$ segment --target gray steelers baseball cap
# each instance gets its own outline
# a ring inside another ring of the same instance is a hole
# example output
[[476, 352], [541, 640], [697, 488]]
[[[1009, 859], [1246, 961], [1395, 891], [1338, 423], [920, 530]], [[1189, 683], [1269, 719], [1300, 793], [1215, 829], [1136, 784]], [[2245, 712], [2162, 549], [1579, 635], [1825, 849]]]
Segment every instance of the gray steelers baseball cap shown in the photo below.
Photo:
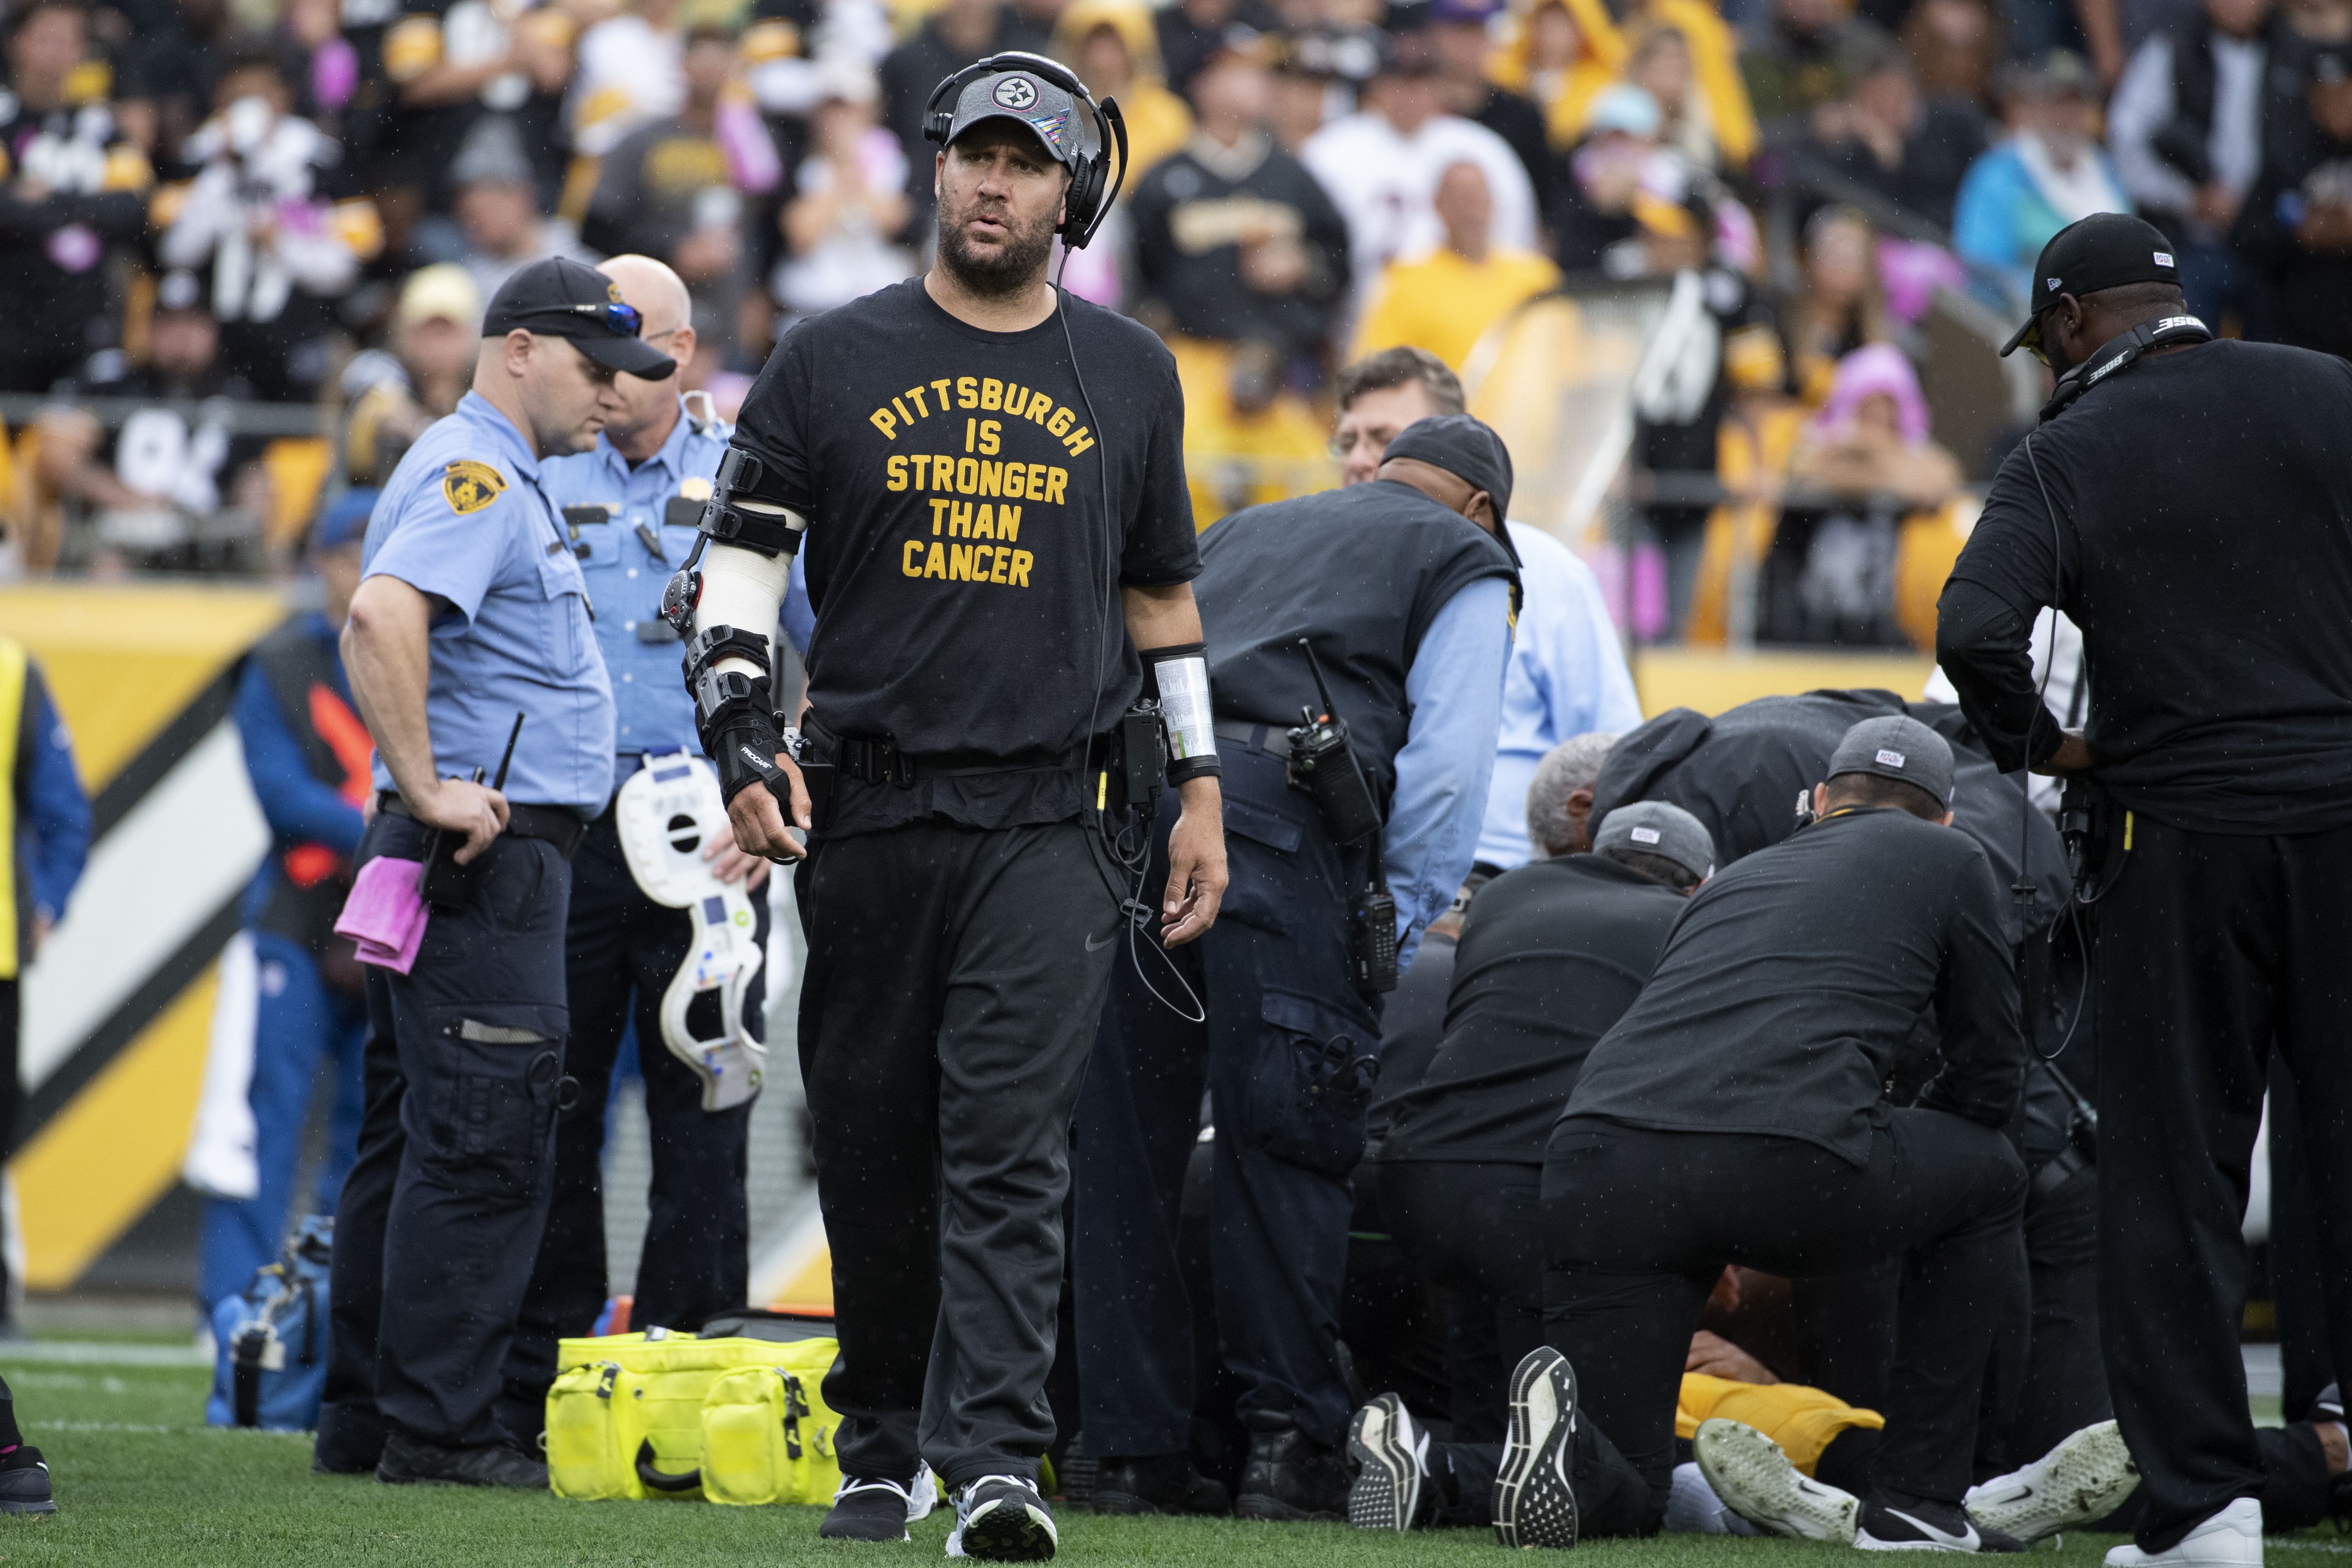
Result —
[[[952, 143], [972, 126], [992, 120], [1008, 120], [1022, 125], [1036, 135], [1052, 157], [1075, 174], [1083, 159], [1093, 152], [1097, 134], [1088, 110], [1076, 97], [1038, 71], [1009, 68], [983, 75], [966, 84], [955, 101], [945, 143]], [[1053, 64], [1040, 57], [1037, 64], [1046, 68]]]
[[1703, 881], [1714, 873], [1716, 852], [1710, 833], [1689, 811], [1664, 801], [1638, 801], [1617, 807], [1604, 817], [1591, 838], [1595, 853], [1615, 848], [1657, 856], [1679, 866]]
[[1853, 773], [1868, 773], [1913, 784], [1948, 808], [1954, 794], [1954, 761], [1949, 745], [1939, 734], [1920, 721], [1900, 714], [1861, 721], [1847, 731], [1830, 760], [1829, 777]]

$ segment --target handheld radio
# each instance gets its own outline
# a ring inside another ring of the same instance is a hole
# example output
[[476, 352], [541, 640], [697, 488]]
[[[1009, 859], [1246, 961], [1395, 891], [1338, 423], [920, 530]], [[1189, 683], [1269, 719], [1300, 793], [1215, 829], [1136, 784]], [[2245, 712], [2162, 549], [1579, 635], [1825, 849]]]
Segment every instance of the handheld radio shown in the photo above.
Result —
[[1369, 997], [1394, 991], [1400, 975], [1396, 904], [1386, 885], [1379, 837], [1383, 816], [1350, 742], [1348, 725], [1339, 719], [1309, 640], [1302, 637], [1298, 645], [1307, 659], [1322, 710], [1303, 709], [1304, 723], [1286, 731], [1291, 747], [1289, 764], [1294, 784], [1309, 794], [1330, 837], [1341, 847], [1370, 837], [1370, 872], [1365, 885], [1350, 898], [1348, 932], [1350, 977], [1359, 992]]

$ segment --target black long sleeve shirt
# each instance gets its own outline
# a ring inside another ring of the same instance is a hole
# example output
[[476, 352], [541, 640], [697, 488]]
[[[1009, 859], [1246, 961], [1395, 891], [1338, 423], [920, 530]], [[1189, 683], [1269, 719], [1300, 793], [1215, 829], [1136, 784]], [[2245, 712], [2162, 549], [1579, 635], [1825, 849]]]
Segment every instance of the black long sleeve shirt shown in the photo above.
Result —
[[1867, 1162], [1872, 1131], [1888, 1112], [1885, 1085], [1917, 1068], [1932, 1013], [1945, 1063], [1916, 1102], [1998, 1128], [2015, 1112], [2026, 1065], [2015, 973], [2000, 928], [2000, 894], [1983, 850], [1965, 834], [1886, 807], [1835, 815], [1717, 873], [1686, 905], [1648, 983], [1627, 1013], [1591, 1051], [1563, 1114], [1666, 1131], [1780, 1135], [1815, 1143], [1858, 1165]]
[[2283, 345], [2223, 341], [2153, 355], [2093, 386], [2072, 409], [2035, 431], [2004, 463], [1939, 605], [1937, 654], [1968, 716], [2004, 769], [2044, 759], [2059, 742], [2059, 725], [2035, 695], [2026, 637], [2041, 607], [2055, 605], [2082, 628], [2091, 704], [2086, 733], [2100, 781], [2122, 805], [2189, 832], [2295, 835], [2352, 825], [2352, 364]]

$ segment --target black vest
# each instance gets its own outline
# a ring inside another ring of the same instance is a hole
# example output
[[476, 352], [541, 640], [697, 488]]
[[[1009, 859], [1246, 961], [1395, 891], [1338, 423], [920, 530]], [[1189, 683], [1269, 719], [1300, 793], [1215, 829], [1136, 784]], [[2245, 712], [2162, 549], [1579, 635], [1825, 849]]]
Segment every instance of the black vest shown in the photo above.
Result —
[[[248, 656], [263, 675], [289, 732], [295, 738], [312, 777], [341, 791], [351, 777], [351, 765], [319, 727], [313, 704], [328, 705], [351, 727], [360, 724], [356, 714], [339, 690], [333, 649], [316, 636], [314, 618], [303, 616], [282, 625], [257, 644]], [[276, 845], [278, 876], [257, 927], [289, 937], [322, 954], [333, 939], [331, 927], [352, 886], [349, 868], [341, 857], [321, 845], [281, 841]], [[365, 765], [355, 749], [351, 761]]]
[[1241, 510], [1213, 526], [1202, 539], [1202, 571], [1192, 585], [1203, 625], [1215, 718], [1285, 728], [1301, 723], [1303, 708], [1318, 707], [1312, 674], [1297, 641], [1309, 637], [1339, 711], [1383, 804], [1392, 789], [1394, 758], [1408, 736], [1406, 675], [1431, 621], [1454, 594], [1472, 581], [1497, 575], [1510, 580], [1515, 608], [1519, 587], [1515, 559], [1495, 536], [1401, 482], [1376, 481]]

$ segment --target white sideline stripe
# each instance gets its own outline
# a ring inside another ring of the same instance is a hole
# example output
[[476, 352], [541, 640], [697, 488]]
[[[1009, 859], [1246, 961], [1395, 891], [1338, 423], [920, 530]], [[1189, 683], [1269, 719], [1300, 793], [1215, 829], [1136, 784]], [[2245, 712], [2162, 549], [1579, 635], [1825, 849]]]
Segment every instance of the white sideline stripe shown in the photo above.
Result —
[[308, 1443], [313, 1440], [315, 1434], [308, 1431], [268, 1428], [216, 1427], [206, 1425], [169, 1425], [141, 1423], [50, 1420], [24, 1422], [22, 1426], [30, 1431], [77, 1433], [118, 1433], [177, 1436], [218, 1433], [234, 1436], [290, 1438]]
[[0, 1343], [0, 1363], [33, 1363], [139, 1367], [200, 1367], [212, 1365], [212, 1358], [193, 1344], [163, 1344], [64, 1341], [21, 1341]]
[[247, 777], [239, 738], [231, 723], [223, 720], [96, 845], [66, 915], [26, 974], [23, 990], [22, 1080], [29, 1091], [46, 1081], [109, 1016], [249, 880], [269, 846], [269, 834]]

